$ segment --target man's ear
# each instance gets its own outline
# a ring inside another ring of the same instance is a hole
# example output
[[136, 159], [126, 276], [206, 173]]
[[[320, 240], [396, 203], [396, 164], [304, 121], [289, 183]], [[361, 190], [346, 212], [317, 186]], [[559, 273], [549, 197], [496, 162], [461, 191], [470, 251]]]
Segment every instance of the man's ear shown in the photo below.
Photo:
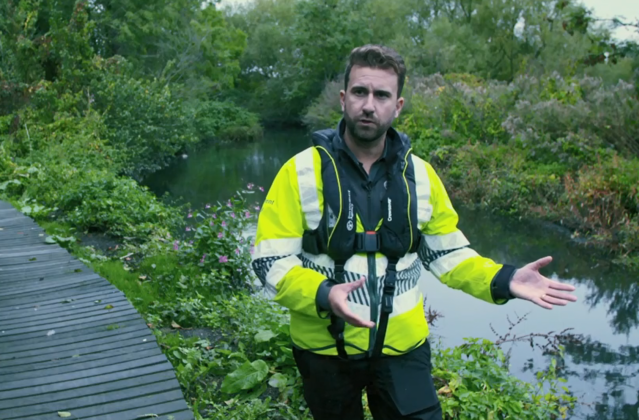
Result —
[[395, 118], [398, 118], [403, 108], [405, 102], [403, 97], [400, 97], [397, 101], [395, 113]]
[[344, 112], [345, 108], [345, 92], [344, 90], [340, 90], [340, 100], [342, 112]]

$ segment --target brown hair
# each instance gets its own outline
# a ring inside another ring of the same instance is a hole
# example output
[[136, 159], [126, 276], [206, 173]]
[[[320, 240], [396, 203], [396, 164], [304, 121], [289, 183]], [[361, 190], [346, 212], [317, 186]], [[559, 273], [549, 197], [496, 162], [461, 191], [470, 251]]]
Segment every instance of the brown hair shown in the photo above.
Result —
[[398, 76], [398, 97], [400, 97], [403, 89], [406, 75], [406, 67], [403, 58], [393, 49], [380, 45], [367, 44], [356, 48], [351, 51], [345, 73], [345, 90], [347, 90], [352, 67], [356, 65], [370, 68], [393, 69]]

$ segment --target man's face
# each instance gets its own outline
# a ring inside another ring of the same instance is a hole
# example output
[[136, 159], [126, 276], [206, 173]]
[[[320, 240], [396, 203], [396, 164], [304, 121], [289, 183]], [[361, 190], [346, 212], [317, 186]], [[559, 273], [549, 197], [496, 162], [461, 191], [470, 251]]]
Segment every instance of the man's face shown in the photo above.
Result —
[[398, 75], [391, 69], [376, 69], [358, 66], [353, 66], [350, 75], [348, 90], [340, 92], [341, 103], [347, 128], [355, 140], [366, 143], [373, 142], [384, 136], [403, 107], [404, 99], [397, 97], [398, 87]]

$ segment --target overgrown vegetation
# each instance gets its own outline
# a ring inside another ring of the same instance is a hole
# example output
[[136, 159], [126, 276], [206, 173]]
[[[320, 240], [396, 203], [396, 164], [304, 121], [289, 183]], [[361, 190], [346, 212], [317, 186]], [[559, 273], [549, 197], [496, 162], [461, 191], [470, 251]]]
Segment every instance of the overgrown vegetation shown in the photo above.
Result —
[[[126, 294], [157, 335], [195, 412], [204, 419], [311, 419], [301, 396], [301, 383], [291, 356], [286, 311], [256, 293], [250, 268], [251, 238], [242, 235], [259, 211], [263, 189], [251, 185], [226, 201], [195, 210], [162, 202], [136, 181], [203, 141], [260, 139], [261, 121], [316, 124], [333, 123], [340, 115], [335, 102], [345, 55], [357, 44], [380, 41], [399, 48], [415, 72], [409, 83], [409, 105], [399, 125], [414, 138], [416, 151], [435, 163], [458, 199], [513, 214], [540, 216], [559, 221], [612, 247], [625, 264], [639, 244], [637, 178], [637, 138], [636, 54], [631, 44], [615, 46], [607, 64], [594, 65], [611, 46], [607, 32], [593, 26], [591, 14], [573, 2], [512, 0], [509, 7], [487, 1], [473, 2], [475, 10], [466, 10], [466, 2], [358, 1], [259, 0], [238, 13], [223, 15], [213, 4], [196, 1], [10, 0], [0, 2], [0, 195], [45, 226], [52, 239], [71, 250]], [[549, 365], [538, 373], [536, 384], [525, 383], [511, 376], [499, 342], [472, 340], [452, 350], [434, 346], [434, 371], [446, 418], [565, 418], [576, 402], [562, 387], [561, 348], [552, 350]], [[513, 25], [523, 15], [528, 23], [521, 37], [513, 37]]]

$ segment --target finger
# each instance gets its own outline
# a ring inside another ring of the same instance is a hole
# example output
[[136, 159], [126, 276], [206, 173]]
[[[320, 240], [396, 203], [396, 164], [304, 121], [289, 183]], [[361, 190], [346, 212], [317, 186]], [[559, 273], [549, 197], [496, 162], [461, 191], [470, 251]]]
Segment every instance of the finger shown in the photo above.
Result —
[[538, 271], [552, 262], [552, 258], [551, 256], [547, 256], [533, 262], [529, 264], [531, 268]]
[[341, 305], [337, 308], [338, 312], [337, 314], [350, 324], [357, 327], [367, 328], [371, 328], [376, 325], [371, 321], [365, 321], [356, 315], [349, 309], [347, 304], [343, 304], [345, 305]]
[[540, 297], [536, 297], [530, 300], [532, 301], [532, 302], [543, 308], [551, 310], [553, 307], [552, 305], [546, 302]]
[[552, 305], [557, 305], [564, 306], [567, 304], [566, 300], [559, 299], [551, 296], [549, 295], [543, 295], [540, 299], [543, 301]]
[[357, 316], [352, 313], [348, 313], [344, 314], [344, 320], [348, 323], [356, 327], [367, 328], [372, 328], [376, 325], [371, 321], [366, 321]]
[[577, 301], [577, 297], [571, 294], [558, 292], [551, 290], [549, 290], [546, 294], [546, 296], [549, 296], [556, 299], [573, 302]]
[[348, 283], [346, 283], [346, 285], [345, 290], [349, 293], [359, 288], [363, 287], [365, 283], [365, 279], [364, 277], [360, 277], [360, 279], [354, 282]]
[[572, 291], [576, 290], [576, 287], [572, 285], [555, 281], [550, 280], [549, 283], [549, 287], [556, 290]]

